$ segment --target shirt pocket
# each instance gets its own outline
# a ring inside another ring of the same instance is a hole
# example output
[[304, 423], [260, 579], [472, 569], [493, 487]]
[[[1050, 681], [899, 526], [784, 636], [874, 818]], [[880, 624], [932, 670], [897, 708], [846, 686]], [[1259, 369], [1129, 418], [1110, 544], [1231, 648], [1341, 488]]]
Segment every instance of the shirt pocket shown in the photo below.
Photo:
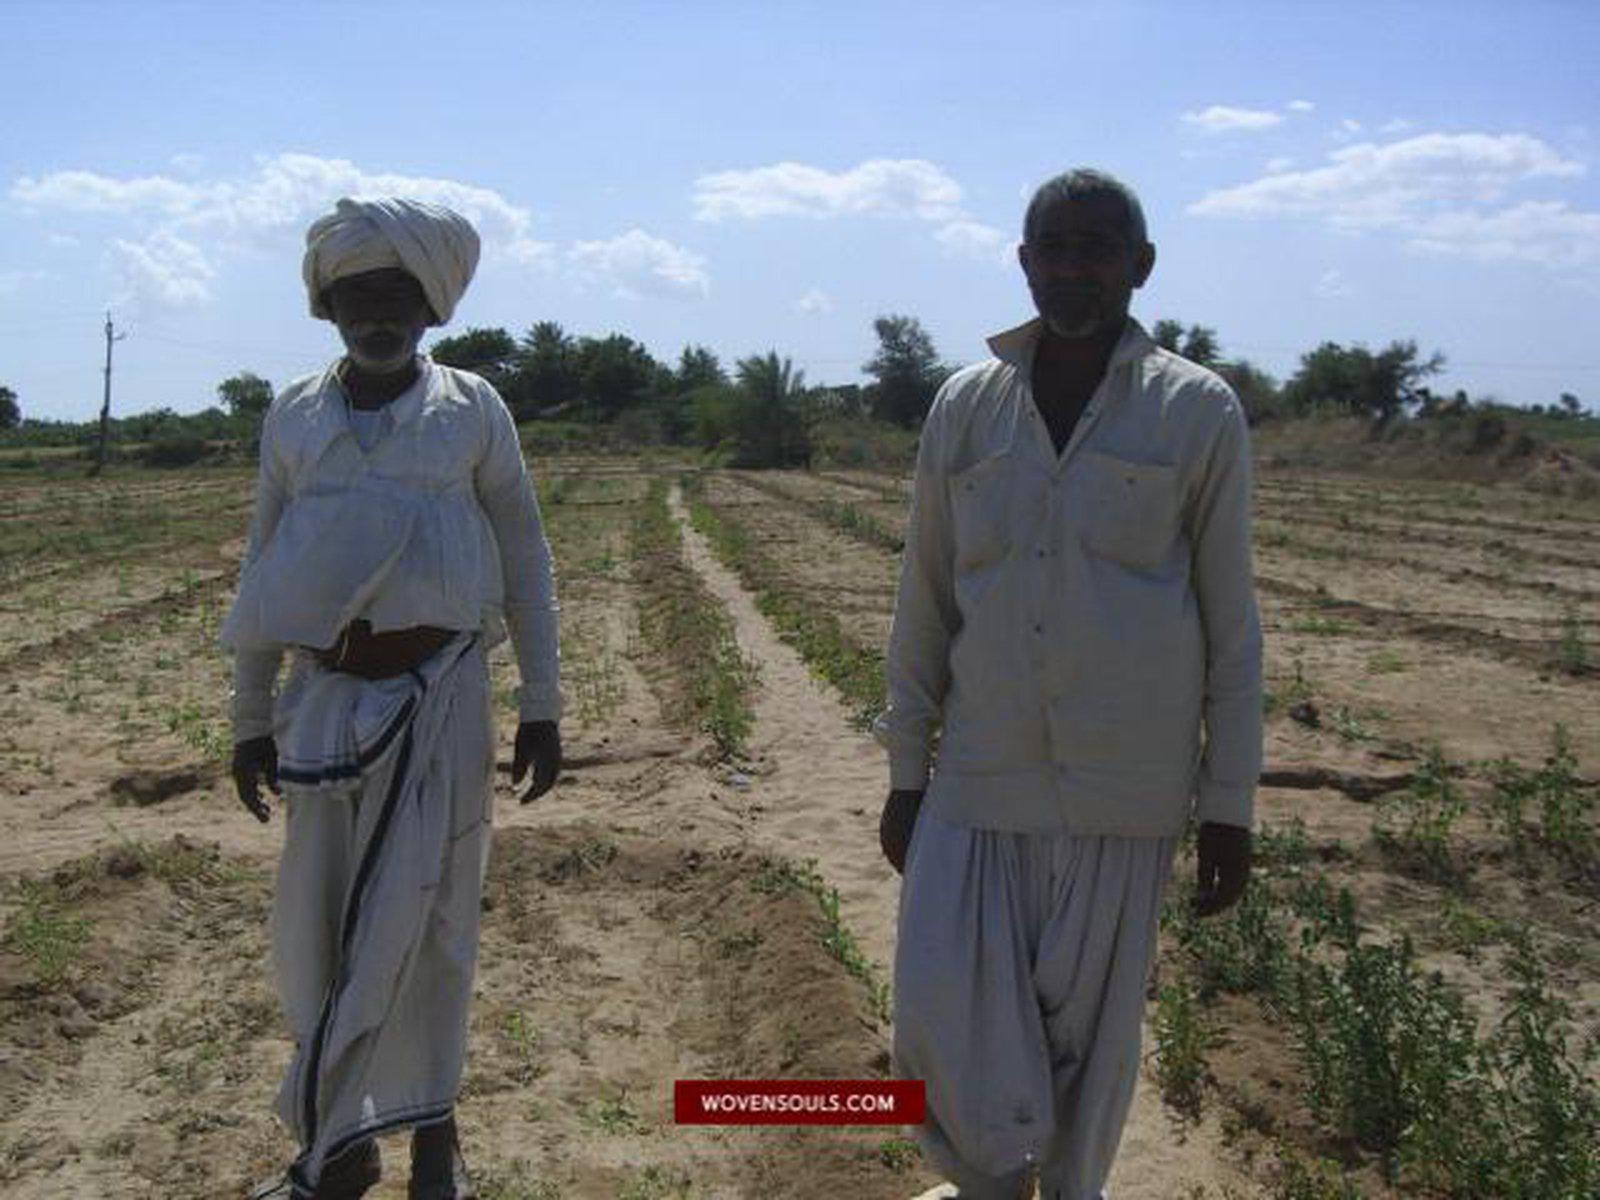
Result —
[[1092, 553], [1138, 571], [1151, 571], [1166, 559], [1179, 530], [1180, 495], [1176, 467], [1122, 459], [1100, 451], [1084, 452], [1084, 484], [1080, 493], [1079, 525], [1084, 546]]
[[1002, 561], [1008, 553], [1014, 537], [1014, 499], [1016, 488], [1016, 466], [1010, 451], [1000, 451], [951, 476], [949, 486], [954, 546], [954, 567], [958, 575], [974, 572]]

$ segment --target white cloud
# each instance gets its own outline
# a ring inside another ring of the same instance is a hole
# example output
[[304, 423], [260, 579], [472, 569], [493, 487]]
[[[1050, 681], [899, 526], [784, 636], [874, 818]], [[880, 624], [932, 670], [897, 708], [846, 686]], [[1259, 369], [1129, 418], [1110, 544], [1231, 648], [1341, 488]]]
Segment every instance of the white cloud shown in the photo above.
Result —
[[1339, 299], [1351, 296], [1352, 290], [1341, 271], [1336, 268], [1330, 268], [1322, 273], [1313, 290], [1318, 297], [1328, 299]]
[[1575, 211], [1564, 201], [1526, 202], [1492, 212], [1453, 211], [1438, 214], [1421, 223], [1407, 244], [1410, 248], [1429, 253], [1467, 257], [1485, 261], [1521, 260], [1559, 268], [1579, 267], [1600, 261], [1600, 212]]
[[196, 173], [204, 166], [206, 160], [202, 154], [187, 152], [180, 152], [172, 155], [168, 161], [172, 166], [180, 171], [191, 174]]
[[[554, 247], [531, 236], [532, 213], [493, 190], [457, 180], [367, 170], [350, 161], [297, 153], [258, 156], [243, 177], [184, 180], [158, 175], [119, 178], [78, 169], [16, 178], [9, 190], [10, 198], [29, 209], [126, 216], [135, 226], [109, 243], [123, 280], [135, 295], [165, 306], [196, 304], [209, 299], [216, 261], [231, 252], [249, 249], [298, 258], [304, 227], [343, 196], [397, 194], [445, 204], [470, 219], [482, 237], [486, 262], [499, 258], [525, 268], [550, 269], [558, 257]], [[200, 169], [204, 159], [179, 153], [171, 163], [187, 173]], [[71, 234], [51, 233], [51, 244], [77, 244]]]
[[1316, 106], [1313, 102], [1302, 99], [1297, 99], [1289, 102], [1287, 106], [1288, 109], [1295, 112], [1308, 113], [1314, 111]]
[[939, 167], [926, 161], [876, 159], [838, 173], [800, 163], [784, 162], [747, 170], [732, 170], [705, 174], [695, 181], [694, 201], [697, 219], [706, 221], [791, 216], [819, 218], [866, 215], [942, 221], [961, 218], [961, 187]]
[[180, 308], [208, 301], [211, 297], [209, 283], [217, 273], [197, 246], [163, 230], [155, 232], [138, 243], [115, 238], [113, 244], [122, 277], [135, 298], [161, 307]]
[[73, 235], [56, 232], [50, 232], [46, 238], [48, 244], [55, 247], [73, 247], [81, 244], [81, 239]]
[[1344, 143], [1350, 142], [1363, 128], [1361, 122], [1348, 118], [1339, 121], [1338, 127], [1328, 133], [1329, 138], [1335, 142]]
[[1181, 119], [1184, 123], [1196, 126], [1208, 134], [1242, 131], [1258, 131], [1281, 124], [1285, 118], [1280, 114], [1272, 111], [1243, 109], [1219, 105], [1213, 105], [1202, 111], [1183, 112]]
[[1280, 156], [1268, 160], [1263, 169], [1269, 174], [1278, 174], [1288, 170], [1293, 166], [1295, 161], [1292, 157]]
[[224, 201], [205, 214], [208, 219], [227, 231], [247, 236], [256, 231], [291, 231], [297, 235], [309, 220], [332, 207], [335, 200], [344, 196], [397, 195], [444, 204], [472, 221], [492, 253], [527, 237], [532, 215], [493, 190], [450, 179], [366, 171], [350, 161], [296, 153], [285, 153], [257, 159], [257, 173], [239, 186], [231, 187]]
[[1379, 127], [1379, 132], [1383, 134], [1392, 134], [1406, 132], [1414, 128], [1414, 122], [1403, 118], [1394, 118]]
[[169, 216], [178, 216], [191, 212], [216, 195], [201, 188], [160, 176], [120, 180], [85, 171], [69, 170], [38, 177], [22, 176], [10, 188], [10, 197], [28, 207], [83, 212], [125, 212], [151, 211]]
[[1446, 202], [1494, 202], [1517, 182], [1540, 177], [1568, 177], [1583, 174], [1582, 164], [1565, 159], [1541, 140], [1522, 134], [1496, 135], [1472, 134], [1428, 134], [1384, 145], [1362, 143], [1332, 152], [1328, 165], [1308, 170], [1277, 174], [1207, 194], [1187, 209], [1198, 215], [1254, 217], [1277, 216], [1318, 216], [1341, 228], [1368, 228], [1402, 224], [1431, 206]]
[[998, 229], [983, 223], [964, 218], [946, 223], [935, 232], [935, 239], [949, 251], [979, 259], [990, 260], [997, 258], [1003, 262], [1010, 258], [1011, 240]]
[[709, 283], [703, 257], [636, 228], [608, 240], [577, 242], [568, 252], [568, 259], [581, 276], [601, 279], [611, 284], [618, 295], [629, 298], [650, 295], [677, 297], [700, 297], [709, 291]]
[[1586, 173], [1582, 163], [1565, 158], [1545, 142], [1525, 134], [1424, 134], [1389, 144], [1360, 143], [1333, 152], [1324, 167], [1274, 174], [1208, 194], [1187, 208], [1192, 215], [1250, 218], [1294, 217], [1318, 220], [1342, 231], [1391, 230], [1403, 235], [1412, 249], [1486, 259], [1517, 259], [1552, 266], [1577, 266], [1595, 261], [1600, 214], [1576, 211], [1563, 201], [1521, 202], [1507, 207], [1510, 190], [1528, 181], [1573, 178]]
[[256, 158], [254, 170], [243, 178], [185, 182], [160, 175], [123, 179], [77, 170], [18, 178], [10, 189], [10, 197], [32, 208], [135, 214], [166, 220], [169, 231], [188, 239], [222, 239], [236, 244], [277, 248], [288, 238], [297, 240], [304, 226], [343, 196], [395, 194], [446, 204], [471, 220], [483, 237], [487, 256], [503, 252], [514, 261], [526, 262], [539, 257], [528, 243], [532, 217], [528, 209], [515, 205], [493, 190], [450, 179], [367, 171], [350, 161], [294, 152]]
[[516, 237], [505, 246], [505, 254], [511, 260], [525, 266], [546, 269], [553, 267], [556, 259], [556, 248], [553, 243], [545, 242], [526, 237]]
[[817, 288], [811, 288], [797, 302], [795, 307], [799, 312], [815, 315], [820, 315], [831, 313], [834, 309], [834, 303], [831, 297], [825, 292]]
[[[937, 165], [923, 160], [872, 159], [840, 172], [794, 162], [784, 162], [756, 168], [709, 173], [696, 180], [693, 198], [697, 220], [716, 222], [726, 219], [758, 220], [770, 217], [799, 217], [822, 219], [863, 216], [923, 221], [937, 226], [934, 237], [947, 251], [980, 259], [1003, 257], [1008, 244], [1005, 234], [973, 217], [962, 207], [962, 187]], [[1031, 189], [1023, 189], [1024, 198], [1031, 196]]]

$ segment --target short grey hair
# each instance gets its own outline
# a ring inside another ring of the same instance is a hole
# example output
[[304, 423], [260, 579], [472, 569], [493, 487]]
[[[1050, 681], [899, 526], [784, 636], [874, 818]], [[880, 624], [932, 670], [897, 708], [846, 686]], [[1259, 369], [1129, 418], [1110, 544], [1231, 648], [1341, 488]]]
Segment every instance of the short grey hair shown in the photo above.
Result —
[[1023, 237], [1025, 242], [1031, 241], [1045, 212], [1059, 202], [1100, 197], [1112, 197], [1124, 208], [1126, 230], [1133, 245], [1142, 246], [1148, 242], [1147, 227], [1140, 201], [1131, 187], [1108, 173], [1090, 168], [1075, 168], [1049, 179], [1036, 190], [1027, 208], [1024, 220]]

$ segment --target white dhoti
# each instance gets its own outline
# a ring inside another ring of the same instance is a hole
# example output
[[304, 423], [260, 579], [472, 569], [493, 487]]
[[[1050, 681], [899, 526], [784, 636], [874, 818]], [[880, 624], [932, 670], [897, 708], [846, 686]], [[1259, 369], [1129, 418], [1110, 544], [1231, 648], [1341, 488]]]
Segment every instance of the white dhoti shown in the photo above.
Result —
[[273, 915], [273, 940], [279, 989], [297, 1046], [277, 1107], [302, 1147], [290, 1175], [296, 1186], [311, 1191], [327, 1162], [354, 1143], [388, 1129], [440, 1120], [453, 1109], [461, 1073], [479, 932], [479, 900], [489, 844], [493, 742], [488, 672], [479, 640], [462, 635], [410, 674], [376, 682], [323, 670], [305, 657], [297, 663], [277, 707], [276, 735], [288, 823]]
[[1131, 1102], [1140, 1062], [1141, 1019], [1163, 892], [1177, 840], [1003, 832], [953, 825], [924, 810], [916, 824], [902, 886], [895, 968], [895, 1074], [927, 1081], [928, 1119], [916, 1132], [927, 1157], [972, 1200], [1012, 1200], [1036, 1171], [1042, 1200], [1089, 1200], [1102, 1195]]

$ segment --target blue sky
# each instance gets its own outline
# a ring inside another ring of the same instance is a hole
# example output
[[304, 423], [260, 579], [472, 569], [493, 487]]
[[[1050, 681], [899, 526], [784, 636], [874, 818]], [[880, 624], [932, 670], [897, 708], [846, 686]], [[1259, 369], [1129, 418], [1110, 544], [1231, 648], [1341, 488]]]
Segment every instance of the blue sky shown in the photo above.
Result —
[[197, 410], [215, 402], [216, 383], [243, 368], [283, 384], [338, 352], [332, 327], [308, 317], [298, 272], [304, 227], [341, 195], [394, 190], [451, 203], [476, 220], [486, 245], [478, 277], [448, 330], [556, 319], [574, 334], [626, 333], [673, 362], [686, 342], [709, 345], [726, 361], [776, 348], [818, 384], [858, 381], [879, 313], [915, 314], [952, 364], [983, 357], [985, 335], [1031, 315], [1013, 252], [1026, 195], [1068, 165], [1097, 165], [1123, 175], [1143, 196], [1160, 258], [1133, 311], [1213, 326], [1225, 350], [1285, 377], [1313, 345], [1410, 339], [1450, 360], [1441, 384], [1520, 403], [1548, 403], [1569, 390], [1600, 411], [1600, 3], [1560, 3], [773, 4], [31, 3], [10, 0], [0, 55], [0, 381], [18, 393], [25, 415], [83, 420], [98, 411], [105, 307], [130, 335], [117, 346], [115, 410]]

